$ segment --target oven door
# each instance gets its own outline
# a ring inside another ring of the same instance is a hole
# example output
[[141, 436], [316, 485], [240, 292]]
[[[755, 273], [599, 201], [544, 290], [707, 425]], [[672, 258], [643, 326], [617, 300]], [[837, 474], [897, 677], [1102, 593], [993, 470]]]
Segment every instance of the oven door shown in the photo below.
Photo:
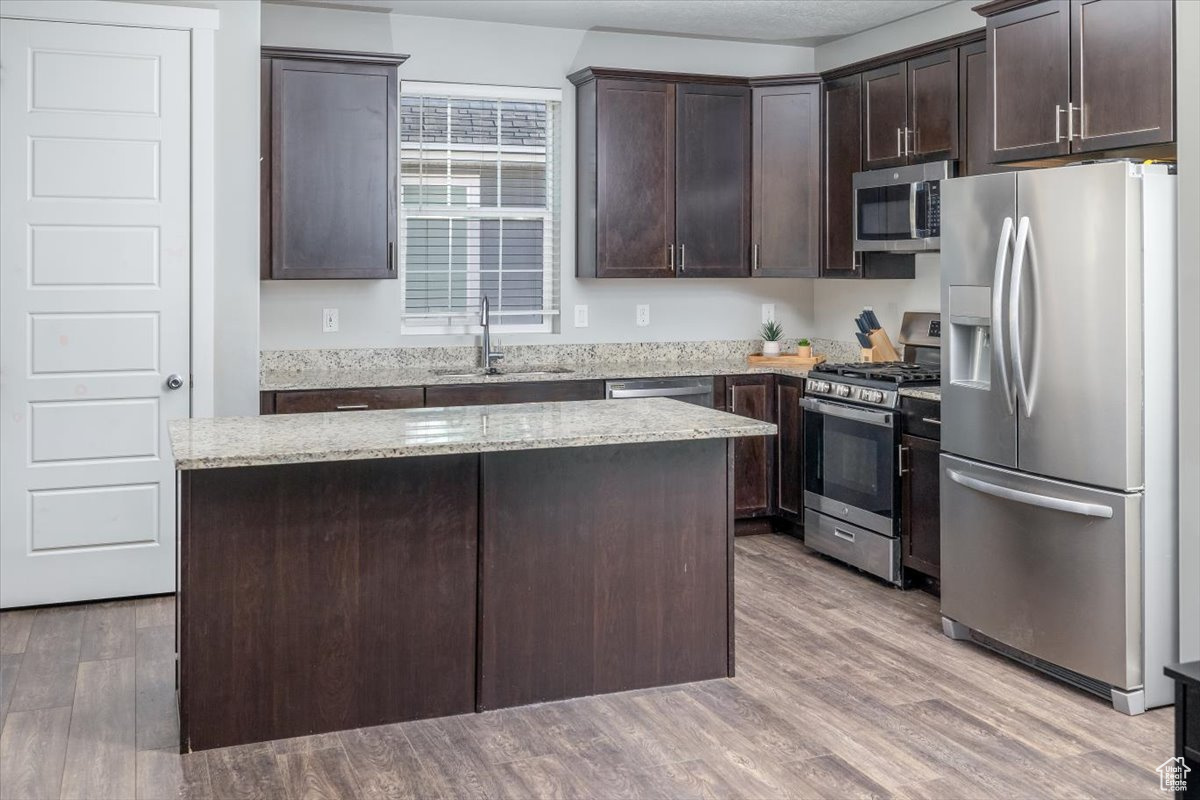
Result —
[[806, 507], [884, 535], [893, 536], [897, 534], [895, 503], [897, 484], [895, 465], [897, 454], [895, 414], [890, 411], [862, 408], [805, 397], [801, 402], [804, 408], [805, 490]]

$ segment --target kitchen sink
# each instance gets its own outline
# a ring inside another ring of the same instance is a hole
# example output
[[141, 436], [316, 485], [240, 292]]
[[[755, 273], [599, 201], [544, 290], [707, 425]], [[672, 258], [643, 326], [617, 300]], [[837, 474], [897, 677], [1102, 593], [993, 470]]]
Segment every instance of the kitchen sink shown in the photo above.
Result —
[[495, 376], [535, 376], [574, 373], [572, 369], [561, 367], [532, 367], [528, 368], [500, 368], [487, 372], [481, 368], [471, 369], [446, 369], [432, 370], [432, 374], [442, 377], [457, 377], [461, 378]]

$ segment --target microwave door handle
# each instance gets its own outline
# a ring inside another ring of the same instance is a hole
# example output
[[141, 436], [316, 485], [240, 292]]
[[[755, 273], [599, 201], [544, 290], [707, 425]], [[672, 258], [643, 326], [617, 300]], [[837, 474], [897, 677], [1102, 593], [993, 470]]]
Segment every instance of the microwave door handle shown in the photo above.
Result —
[[1008, 328], [1014, 382], [1016, 386], [1016, 392], [1027, 418], [1031, 416], [1030, 397], [1025, 378], [1020, 327], [1020, 306], [1021, 288], [1029, 236], [1029, 217], [1022, 217], [1019, 223], [1015, 242], [1009, 298]]
[[1007, 359], [1005, 353], [1005, 322], [1002, 317], [1003, 308], [1005, 276], [1013, 239], [1013, 221], [1011, 217], [1004, 217], [998, 243], [994, 271], [992, 295], [992, 334], [995, 346], [995, 360], [999, 375], [1000, 388], [1004, 395], [1007, 410], [1010, 417], [1014, 412], [1013, 387], [1010, 382]]
[[918, 195], [923, 194], [925, 185], [924, 182], [915, 182], [910, 185], [909, 200], [909, 216], [910, 238], [914, 240], [921, 238], [917, 223], [917, 217]]
[[1069, 500], [1063, 498], [1029, 492], [995, 484], [972, 477], [953, 469], [947, 469], [946, 474], [952, 481], [970, 489], [998, 498], [1040, 508], [1060, 511], [1083, 516], [1111, 519], [1114, 515], [1113, 508], [1105, 505]]

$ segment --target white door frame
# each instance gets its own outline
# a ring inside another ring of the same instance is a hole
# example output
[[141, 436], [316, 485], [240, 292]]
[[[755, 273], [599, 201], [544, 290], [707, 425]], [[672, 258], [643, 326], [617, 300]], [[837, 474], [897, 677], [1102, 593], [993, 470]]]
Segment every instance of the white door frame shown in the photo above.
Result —
[[191, 32], [191, 270], [190, 339], [191, 357], [190, 416], [197, 417], [214, 416], [214, 336], [215, 314], [214, 273], [214, 33], [219, 27], [220, 11], [211, 9], [101, 0], [6, 0], [0, 8], [0, 17], [19, 19], [84, 23], [181, 30]]

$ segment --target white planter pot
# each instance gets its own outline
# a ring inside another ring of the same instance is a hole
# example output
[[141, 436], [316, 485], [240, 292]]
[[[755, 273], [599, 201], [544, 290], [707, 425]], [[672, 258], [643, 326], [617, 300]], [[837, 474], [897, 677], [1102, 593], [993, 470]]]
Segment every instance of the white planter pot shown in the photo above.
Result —
[[762, 354], [765, 356], [778, 356], [781, 351], [780, 341], [766, 341], [764, 340], [762, 344]]

